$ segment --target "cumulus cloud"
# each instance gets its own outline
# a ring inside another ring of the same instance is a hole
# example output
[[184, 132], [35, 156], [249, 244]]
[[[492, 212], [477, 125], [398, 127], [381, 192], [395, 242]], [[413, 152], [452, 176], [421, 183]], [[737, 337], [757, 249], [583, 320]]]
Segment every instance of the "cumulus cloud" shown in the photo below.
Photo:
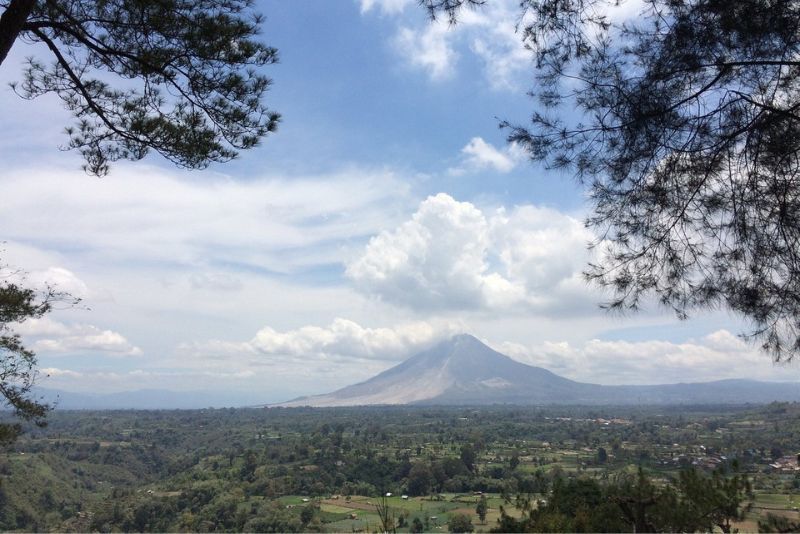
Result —
[[237, 353], [255, 357], [266, 356], [277, 356], [298, 357], [308, 361], [320, 356], [337, 356], [345, 359], [368, 360], [386, 360], [395, 361], [404, 358], [437, 342], [463, 331], [463, 325], [457, 322], [441, 321], [404, 323], [391, 327], [368, 328], [345, 318], [336, 318], [326, 327], [308, 325], [292, 330], [280, 331], [268, 326], [259, 330], [251, 340], [246, 342], [235, 342], [215, 341], [183, 345], [181, 350], [198, 353], [231, 355]]
[[76, 298], [85, 298], [89, 297], [91, 293], [86, 283], [82, 280], [74, 273], [66, 268], [54, 266], [44, 269], [31, 271], [26, 277], [33, 287], [43, 288], [48, 286], [59, 292], [64, 292]]
[[14, 326], [14, 330], [21, 335], [32, 337], [60, 337], [70, 335], [72, 329], [65, 324], [46, 316], [46, 317], [29, 319]]
[[327, 327], [308, 326], [285, 332], [279, 332], [269, 327], [261, 329], [250, 343], [254, 350], [263, 354], [287, 354], [292, 355], [335, 354], [354, 358], [396, 360], [406, 357], [438, 341], [458, 333], [462, 327], [454, 323], [438, 323], [418, 322], [403, 324], [390, 328], [367, 328], [347, 319], [337, 318]]
[[14, 283], [26, 288], [36, 291], [44, 292], [50, 289], [60, 293], [66, 293], [72, 297], [84, 299], [93, 295], [86, 283], [73, 272], [63, 267], [53, 266], [28, 271], [11, 265], [2, 265], [0, 269], [0, 281], [8, 283]]
[[117, 332], [86, 324], [66, 324], [47, 317], [27, 320], [14, 327], [15, 332], [23, 336], [34, 340], [32, 347], [35, 351], [48, 354], [61, 353], [99, 352], [111, 356], [138, 356], [143, 355], [141, 349], [133, 345], [122, 335]]
[[424, 200], [411, 218], [394, 230], [382, 232], [370, 240], [363, 253], [347, 265], [346, 274], [360, 290], [389, 302], [416, 309], [510, 309], [516, 307], [528, 310], [553, 308], [577, 297], [585, 302], [589, 292], [577, 280], [587, 258], [586, 244], [590, 236], [578, 220], [551, 209], [525, 205], [508, 210], [500, 209], [488, 214], [469, 202], [460, 202], [441, 192]]
[[515, 343], [502, 343], [495, 345], [496, 349], [524, 363], [544, 367], [564, 376], [581, 381], [606, 384], [648, 384], [707, 381], [731, 378], [745, 378], [767, 380], [798, 381], [798, 367], [790, 365], [770, 365], [770, 358], [725, 329], [716, 331], [698, 339], [690, 339], [681, 343], [659, 340], [635, 341], [591, 339], [581, 344], [572, 344], [565, 342], [547, 342], [528, 346]]
[[525, 155], [519, 146], [515, 144], [510, 145], [504, 149], [497, 148], [480, 137], [474, 137], [461, 150], [463, 158], [462, 164], [447, 171], [452, 175], [460, 175], [472, 171], [491, 169], [501, 173], [507, 173], [514, 169], [519, 163], [525, 159]]

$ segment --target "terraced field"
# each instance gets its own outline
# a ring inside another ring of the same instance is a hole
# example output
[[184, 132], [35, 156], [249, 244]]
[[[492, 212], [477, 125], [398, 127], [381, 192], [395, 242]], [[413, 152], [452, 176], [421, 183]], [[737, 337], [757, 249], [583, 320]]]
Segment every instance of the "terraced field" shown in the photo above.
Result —
[[[507, 512], [518, 513], [512, 504], [506, 503], [499, 494], [485, 494], [489, 508], [485, 523], [481, 523], [475, 511], [475, 506], [481, 496], [473, 494], [458, 494], [449, 493], [431, 497], [413, 497], [391, 496], [386, 499], [394, 518], [403, 518], [403, 525], [410, 525], [414, 518], [419, 518], [428, 531], [447, 532], [447, 524], [452, 514], [465, 514], [471, 517], [476, 532], [487, 532], [500, 516], [500, 505], [504, 506]], [[331, 532], [363, 532], [378, 529], [381, 522], [376, 510], [377, 499], [373, 497], [359, 496], [321, 499], [317, 501], [320, 511], [323, 515], [325, 530]], [[296, 503], [303, 502], [301, 497], [284, 497], [280, 501]], [[398, 533], [408, 531], [408, 526], [398, 529]]]

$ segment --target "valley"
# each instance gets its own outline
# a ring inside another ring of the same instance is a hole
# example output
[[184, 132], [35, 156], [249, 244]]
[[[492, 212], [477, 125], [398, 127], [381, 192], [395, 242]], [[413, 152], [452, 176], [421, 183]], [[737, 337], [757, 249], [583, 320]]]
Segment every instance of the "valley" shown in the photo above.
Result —
[[[744, 532], [766, 528], [768, 520], [800, 523], [800, 466], [800, 404], [775, 403], [762, 406], [601, 407], [531, 406], [295, 408], [148, 411], [54, 412], [46, 429], [30, 429], [0, 457], [0, 492], [4, 513], [0, 527], [5, 530], [112, 531], [383, 531], [380, 507], [383, 501], [396, 532], [463, 530], [466, 520], [474, 531], [508, 530], [535, 508], [558, 502], [558, 492], [580, 484], [606, 489], [643, 476], [657, 487], [678, 487], [683, 473], [696, 473], [700, 481], [746, 479], [749, 489], [741, 491], [740, 516], [731, 521]], [[475, 509], [485, 498], [486, 516], [482, 521]]]

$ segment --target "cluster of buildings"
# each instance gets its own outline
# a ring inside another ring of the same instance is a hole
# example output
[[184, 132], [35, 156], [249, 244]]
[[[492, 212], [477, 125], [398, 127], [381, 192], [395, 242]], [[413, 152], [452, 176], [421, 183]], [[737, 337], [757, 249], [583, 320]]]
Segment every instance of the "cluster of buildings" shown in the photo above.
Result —
[[[694, 455], [689, 455], [684, 453], [672, 456], [672, 458], [663, 460], [659, 463], [663, 465], [686, 466], [691, 465], [697, 468], [707, 470], [714, 470], [721, 466], [734, 460], [734, 458], [715, 452], [708, 450], [701, 446], [700, 454]], [[800, 473], [800, 453], [796, 455], [788, 455], [769, 461], [767, 469], [784, 473]], [[756, 456], [755, 451], [752, 455], [745, 451], [745, 458], [750, 457], [752, 462]], [[767, 462], [763, 460], [754, 462], [763, 465]]]
[[800, 454], [794, 456], [784, 456], [773, 461], [775, 462], [769, 464], [769, 466], [775, 470], [783, 472], [800, 472]]

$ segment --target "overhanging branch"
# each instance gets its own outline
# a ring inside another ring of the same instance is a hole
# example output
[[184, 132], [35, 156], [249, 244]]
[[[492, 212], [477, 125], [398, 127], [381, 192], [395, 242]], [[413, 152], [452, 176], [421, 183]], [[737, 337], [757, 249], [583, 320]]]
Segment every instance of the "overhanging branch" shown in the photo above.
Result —
[[36, 0], [11, 0], [10, 4], [0, 17], [0, 65], [4, 62], [15, 41], [16, 41], [27, 19], [35, 6]]

